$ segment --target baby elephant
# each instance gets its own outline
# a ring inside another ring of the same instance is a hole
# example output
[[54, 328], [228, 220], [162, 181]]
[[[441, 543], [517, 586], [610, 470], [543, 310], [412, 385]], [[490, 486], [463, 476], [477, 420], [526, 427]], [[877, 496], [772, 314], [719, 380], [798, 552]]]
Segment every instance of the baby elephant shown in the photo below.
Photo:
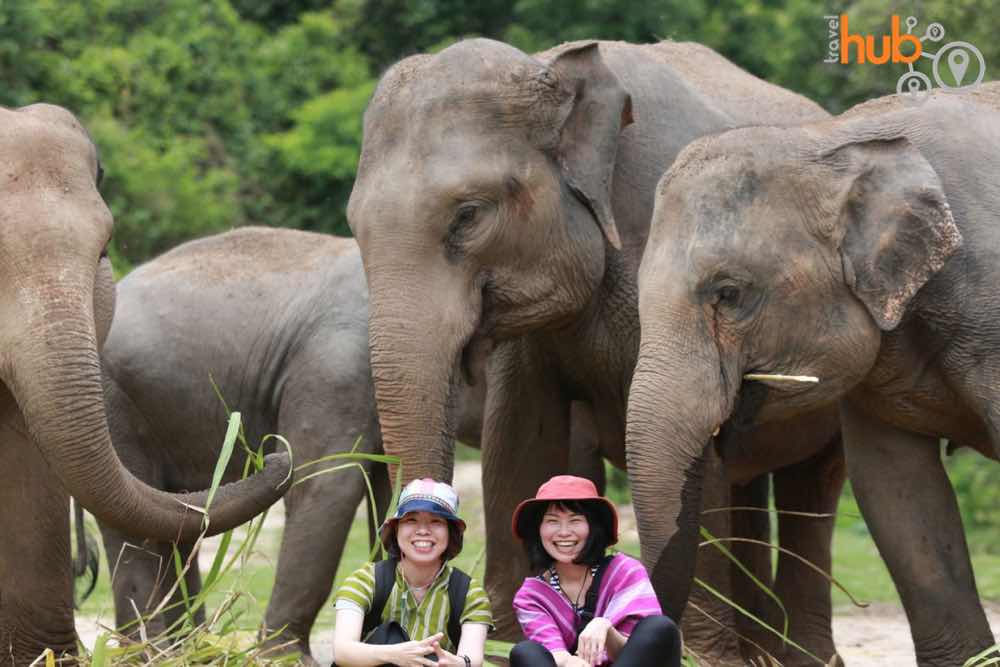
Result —
[[[665, 507], [682, 507], [681, 515], [698, 506], [697, 472], [705, 445], [721, 423], [723, 434], [732, 422], [770, 422], [830, 403], [839, 403], [849, 475], [860, 506], [904, 603], [920, 665], [957, 665], [994, 643], [977, 591], [955, 497], [940, 460], [940, 438], [1000, 459], [1000, 143], [1000, 83], [958, 93], [936, 92], [921, 103], [897, 95], [864, 103], [835, 119], [793, 128], [742, 128], [697, 141], [687, 147], [658, 185], [651, 233], [640, 271], [641, 354], [630, 392], [628, 451], [638, 457], [661, 456], [662, 442], [673, 444], [667, 465], [682, 474], [643, 478], [636, 483], [635, 498], [665, 498]], [[668, 516], [663, 531], [642, 545], [651, 567], [668, 569], [697, 547], [698, 534], [676, 516]], [[818, 383], [774, 379], [746, 380], [749, 373], [819, 377]]]
[[[290, 230], [247, 228], [185, 244], [132, 272], [118, 285], [116, 315], [103, 355], [106, 397], [113, 442], [122, 461], [138, 478], [159, 489], [182, 490], [209, 486], [227, 426], [226, 409], [213, 387], [213, 380], [230, 411], [241, 411], [248, 442], [255, 447], [266, 433], [282, 433], [291, 443], [296, 465], [350, 449], [360, 435], [362, 452], [380, 451], [367, 350], [367, 289], [357, 246], [353, 240]], [[330, 591], [356, 506], [366, 494], [360, 472], [350, 469], [315, 477], [293, 487], [286, 496], [286, 524], [265, 623], [269, 630], [285, 629], [281, 640], [298, 639], [298, 649], [309, 656], [309, 632]], [[140, 612], [152, 611], [175, 581], [171, 543], [148, 541], [101, 523], [112, 572], [118, 625], [135, 620], [133, 601]], [[180, 606], [149, 622], [152, 636], [184, 610]], [[226, 478], [239, 478], [245, 459], [238, 446]], [[196, 566], [186, 575], [189, 595], [201, 588]], [[375, 488], [388, 495], [384, 468], [375, 474]], [[190, 542], [179, 545], [185, 559], [193, 546]], [[321, 469], [323, 464], [303, 470], [299, 476]]]

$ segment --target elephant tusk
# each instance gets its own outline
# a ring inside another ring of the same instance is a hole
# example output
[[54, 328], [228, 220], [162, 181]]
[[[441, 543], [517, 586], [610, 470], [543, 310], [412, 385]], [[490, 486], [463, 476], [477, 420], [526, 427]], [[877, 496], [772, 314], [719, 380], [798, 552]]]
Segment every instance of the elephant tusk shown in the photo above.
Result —
[[719, 434], [720, 430], [720, 426], [717, 426], [714, 430], [712, 434], [712, 437], [716, 437]]
[[801, 383], [818, 383], [820, 378], [813, 376], [787, 375], [774, 374], [750, 373], [743, 376], [745, 380], [760, 381], [798, 382]]

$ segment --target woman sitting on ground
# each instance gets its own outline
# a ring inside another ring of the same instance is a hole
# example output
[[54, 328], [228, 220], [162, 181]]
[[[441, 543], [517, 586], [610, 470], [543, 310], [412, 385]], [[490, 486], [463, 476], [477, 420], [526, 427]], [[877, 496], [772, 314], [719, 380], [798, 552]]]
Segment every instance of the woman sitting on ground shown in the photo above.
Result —
[[623, 553], [605, 556], [606, 549], [618, 541], [618, 517], [614, 503], [600, 496], [591, 480], [570, 476], [556, 476], [541, 486], [534, 498], [521, 502], [511, 519], [514, 535], [523, 542], [532, 568], [539, 575], [525, 579], [514, 599], [514, 608], [526, 639], [515, 647], [510, 656], [510, 667], [588, 667], [612, 665], [620, 667], [676, 666], [680, 664], [681, 639], [674, 623], [664, 616], [643, 564]]
[[[382, 600], [384, 607], [377, 621], [379, 625], [362, 636], [366, 618], [376, 605], [378, 565], [370, 562], [347, 578], [336, 594], [336, 620], [334, 646], [336, 665], [340, 667], [374, 667], [379, 666], [412, 667], [436, 665], [440, 667], [482, 667], [486, 635], [493, 622], [487, 593], [475, 579], [468, 580], [463, 573], [447, 563], [461, 552], [465, 524], [458, 516], [458, 496], [450, 485], [429, 479], [411, 481], [401, 492], [396, 513], [383, 524], [379, 533], [395, 571], [387, 587], [392, 589]], [[455, 573], [456, 582], [465, 579], [468, 584], [463, 607], [456, 619], [460, 628], [460, 639], [452, 640], [448, 632]]]

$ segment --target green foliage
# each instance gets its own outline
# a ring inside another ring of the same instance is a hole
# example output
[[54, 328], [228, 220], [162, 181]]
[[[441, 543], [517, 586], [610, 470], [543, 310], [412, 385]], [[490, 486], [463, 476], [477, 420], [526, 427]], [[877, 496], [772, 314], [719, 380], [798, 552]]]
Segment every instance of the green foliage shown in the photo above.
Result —
[[419, 0], [14, 0], [0, 4], [0, 105], [19, 106], [44, 100], [73, 109], [95, 136], [107, 177], [103, 191], [117, 219], [113, 255], [121, 272], [188, 239], [246, 224], [271, 224], [348, 235], [345, 214], [361, 139], [361, 116], [378, 75], [395, 60], [413, 53], [438, 50], [464, 37], [481, 36], [502, 39], [528, 52], [541, 51], [563, 41], [591, 38], [648, 42], [664, 38], [704, 42], [756, 75], [809, 96], [836, 112], [864, 99], [892, 92], [904, 66], [824, 64], [828, 37], [822, 14], [848, 13], [853, 33], [885, 34], [891, 13], [919, 18], [919, 31], [933, 20], [944, 24], [948, 40], [963, 39], [981, 48], [988, 66], [1000, 67], [1000, 45], [990, 38], [1000, 12], [998, 0], [933, 0], [886, 5], [875, 0], [835, 1], [820, 10], [809, 0], [652, 0], [642, 3], [619, 0], [569, 0], [557, 4], [543, 0]]
[[1000, 554], [1000, 534], [996, 529], [1000, 524], [1000, 465], [985, 459], [976, 452], [963, 449], [957, 451], [946, 459], [947, 470], [959, 501], [964, 526], [968, 534], [971, 547], [991, 554]]

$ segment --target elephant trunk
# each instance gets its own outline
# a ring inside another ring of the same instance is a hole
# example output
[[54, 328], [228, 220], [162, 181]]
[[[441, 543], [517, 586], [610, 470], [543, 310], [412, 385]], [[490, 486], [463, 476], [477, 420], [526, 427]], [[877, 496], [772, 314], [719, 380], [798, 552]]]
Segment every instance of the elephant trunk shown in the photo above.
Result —
[[[28, 433], [65, 489], [99, 519], [121, 530], [159, 540], [193, 540], [202, 532], [203, 514], [184, 505], [204, 508], [208, 493], [170, 494], [151, 488], [132, 476], [122, 465], [112, 446], [104, 406], [101, 372], [93, 310], [93, 268], [87, 278], [76, 278], [71, 267], [63, 265], [57, 275], [34, 277], [30, 284], [36, 287], [22, 289], [16, 301], [21, 325], [8, 332], [17, 346], [8, 346], [0, 371], [22, 413]], [[209, 512], [209, 534], [223, 532], [252, 518], [283, 495], [291, 463], [286, 454], [270, 456], [264, 471], [254, 477], [218, 489]]]
[[458, 427], [455, 389], [464, 361], [463, 355], [478, 322], [479, 303], [465, 294], [448, 294], [448, 288], [437, 289], [413, 275], [412, 280], [400, 280], [398, 275], [388, 280], [369, 267], [371, 302], [369, 333], [372, 369], [384, 450], [387, 454], [400, 457], [404, 481], [426, 477], [446, 481], [452, 480], [454, 465], [454, 438]]
[[640, 537], [642, 556], [665, 612], [678, 621], [686, 605], [693, 577], [698, 546], [703, 480], [705, 475], [707, 449], [711, 444], [713, 433], [728, 413], [731, 400], [720, 388], [721, 366], [717, 350], [705, 333], [700, 331], [697, 318], [679, 317], [658, 320], [653, 328], [644, 323], [638, 361], [629, 396], [626, 440], [627, 462]]

